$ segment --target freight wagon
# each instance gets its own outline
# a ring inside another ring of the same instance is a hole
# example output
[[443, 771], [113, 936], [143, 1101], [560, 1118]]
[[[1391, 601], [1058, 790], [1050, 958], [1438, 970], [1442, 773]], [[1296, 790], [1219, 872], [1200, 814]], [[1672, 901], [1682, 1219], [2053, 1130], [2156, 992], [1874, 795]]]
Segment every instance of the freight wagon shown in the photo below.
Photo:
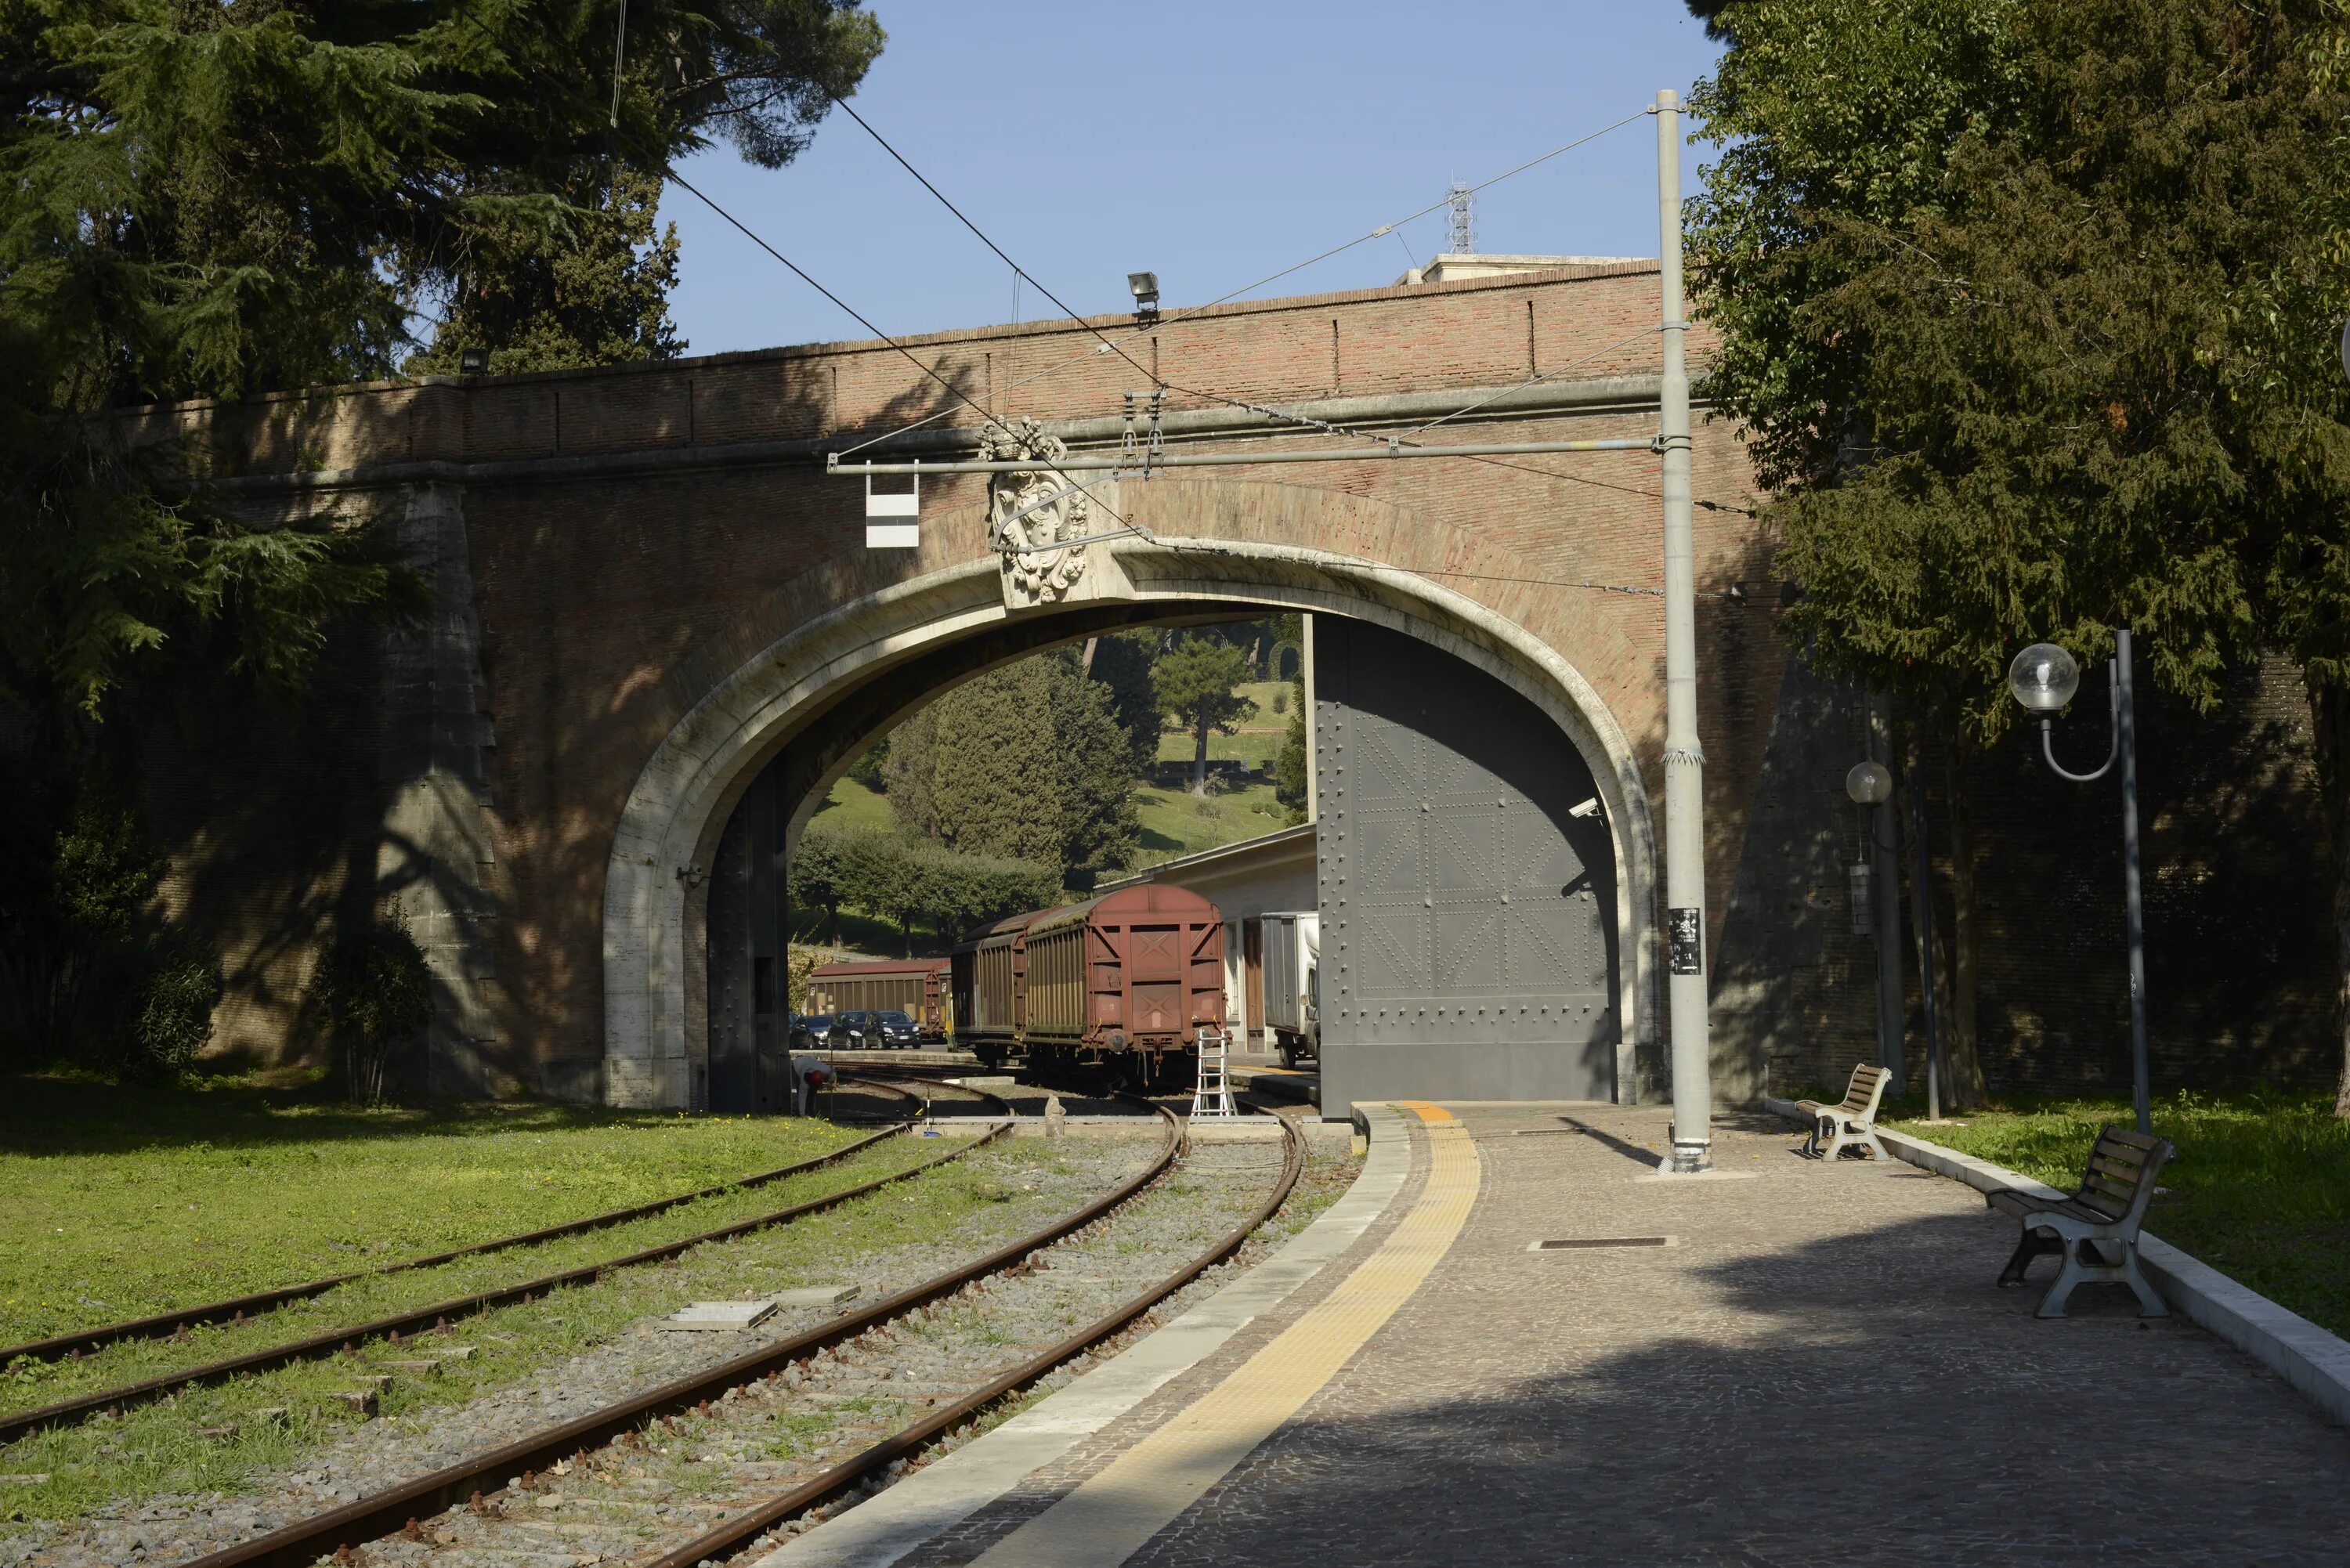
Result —
[[805, 1012], [837, 1014], [856, 1011], [899, 1011], [913, 1019], [925, 1040], [949, 1040], [955, 1034], [948, 977], [951, 961], [941, 958], [902, 961], [857, 961], [823, 965], [812, 972], [807, 984]]
[[992, 1066], [1023, 1053], [1032, 1077], [1095, 1088], [1174, 1092], [1192, 1084], [1200, 1033], [1221, 1032], [1224, 1022], [1222, 921], [1216, 906], [1184, 888], [1145, 883], [1071, 906], [1008, 918], [973, 930], [953, 950], [951, 989], [962, 1041]]

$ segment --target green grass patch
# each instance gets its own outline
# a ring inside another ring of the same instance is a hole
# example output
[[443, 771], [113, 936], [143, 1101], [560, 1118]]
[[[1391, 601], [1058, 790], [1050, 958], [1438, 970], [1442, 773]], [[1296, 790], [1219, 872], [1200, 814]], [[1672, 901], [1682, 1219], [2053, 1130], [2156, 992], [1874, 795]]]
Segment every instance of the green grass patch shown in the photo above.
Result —
[[[1244, 729], [1231, 736], [1211, 731], [1209, 739], [1209, 756], [1211, 761], [1239, 760], [1254, 770], [1275, 756], [1284, 739], [1282, 731]], [[1191, 766], [1196, 755], [1196, 741], [1191, 733], [1162, 732], [1158, 755], [1161, 763]]]
[[118, 1087], [57, 1077], [9, 1078], [0, 1100], [0, 1343], [11, 1344], [360, 1269], [536, 1229], [745, 1176], [824, 1153], [858, 1134], [810, 1119], [693, 1117], [556, 1106], [472, 1104], [364, 1111], [332, 1102], [313, 1089]]
[[886, 794], [869, 789], [853, 778], [844, 776], [837, 782], [813, 816], [833, 828], [846, 830], [868, 829], [894, 834], [897, 826]]
[[[2331, 1094], [2262, 1092], [2215, 1096], [2189, 1092], [2157, 1099], [2153, 1107], [2154, 1129], [2179, 1150], [2158, 1179], [2168, 1190], [2155, 1198], [2146, 1224], [2150, 1232], [2338, 1334], [2350, 1335], [2350, 1123], [2333, 1116]], [[1991, 1109], [1963, 1113], [1964, 1126], [1906, 1127], [1913, 1134], [2068, 1190], [2077, 1187], [2091, 1145], [2105, 1124], [2134, 1125], [2134, 1112], [2126, 1097], [2005, 1101]], [[1904, 1119], [1923, 1115], [1921, 1104], [1897, 1107]]]
[[[739, 1297], [804, 1285], [858, 1282], [866, 1259], [892, 1247], [951, 1242], [960, 1250], [991, 1244], [1038, 1223], [1063, 1199], [1023, 1192], [1039, 1169], [1066, 1168], [1061, 1156], [1024, 1143], [990, 1149], [793, 1224], [695, 1249], [670, 1263], [635, 1268], [529, 1303], [498, 1310], [400, 1345], [365, 1347], [356, 1357], [283, 1368], [65, 1429], [35, 1435], [0, 1450], [0, 1472], [48, 1476], [38, 1485], [13, 1488], [0, 1504], [11, 1519], [75, 1518], [96, 1508], [168, 1493], [244, 1490], [257, 1475], [294, 1463], [330, 1444], [360, 1420], [335, 1398], [359, 1374], [463, 1345], [474, 1353], [428, 1376], [399, 1371], [381, 1402], [381, 1417], [421, 1435], [429, 1407], [459, 1405], [617, 1339], [691, 1300]], [[891, 1161], [899, 1168], [941, 1152], [941, 1141], [909, 1139], [888, 1144], [858, 1161], [865, 1175]]]
[[1184, 791], [1137, 786], [1134, 796], [1142, 828], [1141, 846], [1134, 861], [1138, 868], [1169, 859], [1271, 834], [1290, 826], [1286, 810], [1276, 801], [1271, 784], [1253, 784], [1240, 790], [1198, 796]]

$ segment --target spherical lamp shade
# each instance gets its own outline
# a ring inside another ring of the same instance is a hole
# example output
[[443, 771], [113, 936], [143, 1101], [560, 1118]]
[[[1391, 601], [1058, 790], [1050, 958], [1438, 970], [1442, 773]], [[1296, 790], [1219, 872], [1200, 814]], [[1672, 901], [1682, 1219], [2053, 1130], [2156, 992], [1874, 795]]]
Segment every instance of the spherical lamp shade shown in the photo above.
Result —
[[1893, 788], [1893, 778], [1888, 769], [1875, 761], [1865, 761], [1856, 764], [1848, 771], [1844, 784], [1850, 800], [1860, 805], [1876, 805], [1889, 798]]
[[2035, 643], [2019, 653], [2010, 666], [2009, 684], [2014, 697], [2024, 709], [2036, 713], [2052, 713], [2064, 707], [2076, 693], [2080, 681], [2079, 665], [2071, 654], [2054, 644]]

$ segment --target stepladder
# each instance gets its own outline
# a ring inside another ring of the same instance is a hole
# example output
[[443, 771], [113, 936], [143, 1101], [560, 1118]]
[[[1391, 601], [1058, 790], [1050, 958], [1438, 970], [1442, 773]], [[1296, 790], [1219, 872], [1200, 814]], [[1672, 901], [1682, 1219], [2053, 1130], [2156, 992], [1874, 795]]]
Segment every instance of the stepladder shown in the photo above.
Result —
[[1193, 1120], [1232, 1117], [1236, 1116], [1227, 1073], [1228, 1037], [1222, 1030], [1201, 1029], [1197, 1038], [1198, 1062], [1194, 1098], [1189, 1117]]

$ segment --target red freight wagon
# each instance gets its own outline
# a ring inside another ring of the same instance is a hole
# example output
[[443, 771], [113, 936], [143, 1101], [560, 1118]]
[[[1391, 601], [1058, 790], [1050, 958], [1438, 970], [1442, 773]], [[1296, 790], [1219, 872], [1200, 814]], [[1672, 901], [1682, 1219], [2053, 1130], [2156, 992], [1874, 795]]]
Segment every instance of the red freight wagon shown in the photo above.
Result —
[[806, 1012], [835, 1014], [853, 1011], [899, 1011], [913, 1018], [924, 1039], [945, 1040], [954, 1033], [948, 986], [949, 959], [934, 958], [904, 961], [858, 961], [827, 964], [812, 971], [807, 987]]
[[1199, 1033], [1223, 1028], [1222, 919], [1216, 906], [1186, 888], [1143, 883], [1079, 904], [1010, 918], [973, 930], [953, 951], [952, 986], [961, 1040], [991, 1063], [1023, 1051], [1034, 1075], [1157, 1090], [1180, 1089], [1193, 1079]]

